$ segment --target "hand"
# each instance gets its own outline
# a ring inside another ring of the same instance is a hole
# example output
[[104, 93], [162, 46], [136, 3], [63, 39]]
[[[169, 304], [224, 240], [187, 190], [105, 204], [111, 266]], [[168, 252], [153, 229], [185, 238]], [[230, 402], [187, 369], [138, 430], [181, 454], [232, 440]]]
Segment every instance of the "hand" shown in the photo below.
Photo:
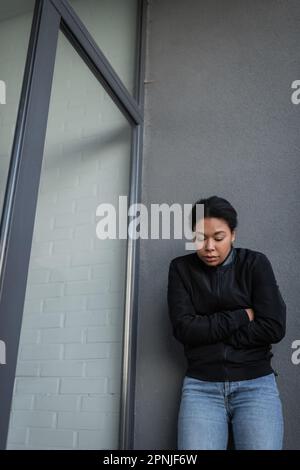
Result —
[[247, 313], [250, 320], [251, 321], [255, 320], [254, 319], [254, 312], [252, 308], [248, 308], [246, 309], [245, 309]]

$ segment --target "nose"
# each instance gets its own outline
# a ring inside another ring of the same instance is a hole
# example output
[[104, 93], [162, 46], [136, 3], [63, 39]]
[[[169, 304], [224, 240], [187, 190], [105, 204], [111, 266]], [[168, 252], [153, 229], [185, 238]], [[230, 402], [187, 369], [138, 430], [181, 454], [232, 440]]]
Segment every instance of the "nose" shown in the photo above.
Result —
[[215, 250], [214, 249], [214, 244], [213, 240], [209, 240], [209, 238], [206, 242], [206, 246], [205, 249], [209, 251]]

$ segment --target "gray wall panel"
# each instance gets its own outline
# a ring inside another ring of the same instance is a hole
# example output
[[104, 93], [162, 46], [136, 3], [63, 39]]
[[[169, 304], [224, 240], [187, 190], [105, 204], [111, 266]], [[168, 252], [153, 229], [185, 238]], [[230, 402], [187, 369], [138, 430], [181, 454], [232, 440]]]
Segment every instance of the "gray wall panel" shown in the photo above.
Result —
[[[273, 0], [200, 0], [153, 0], [149, 2], [145, 111], [145, 133], [142, 201], [150, 209], [150, 203], [192, 203], [199, 198], [215, 194], [227, 198], [238, 211], [239, 223], [235, 245], [262, 251], [270, 258], [282, 293], [288, 308], [287, 335], [279, 344], [273, 346], [273, 365], [279, 373], [278, 382], [284, 406], [285, 424], [285, 449], [300, 449], [299, 401], [300, 385], [299, 366], [293, 364], [291, 358], [293, 341], [300, 338], [299, 309], [300, 296], [298, 286], [300, 257], [297, 236], [300, 227], [299, 204], [300, 147], [299, 126], [300, 107], [291, 103], [291, 82], [299, 78], [299, 31], [300, 3], [294, 0], [279, 1]], [[141, 240], [140, 291], [138, 336], [135, 430], [135, 449], [176, 449], [176, 420], [180, 397], [180, 389], [186, 365], [182, 346], [173, 338], [167, 312], [167, 275], [170, 258], [186, 253], [183, 240]]]

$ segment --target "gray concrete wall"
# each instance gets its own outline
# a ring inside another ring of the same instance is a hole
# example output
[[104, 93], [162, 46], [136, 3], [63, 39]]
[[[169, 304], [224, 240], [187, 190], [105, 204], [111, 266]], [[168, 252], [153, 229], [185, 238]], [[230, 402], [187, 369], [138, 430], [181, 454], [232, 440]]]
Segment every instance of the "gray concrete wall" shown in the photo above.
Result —
[[[293, 340], [300, 338], [299, 304], [300, 298], [298, 285], [300, 256], [297, 237], [300, 226], [299, 203], [300, 146], [299, 127], [300, 107], [291, 103], [291, 82], [300, 78], [299, 29], [300, 3], [295, 0], [184, 0], [153, 0], [149, 2], [148, 31], [145, 108], [146, 116], [143, 180], [143, 202], [150, 208], [151, 203], [192, 203], [200, 197], [216, 194], [226, 198], [236, 207], [239, 215], [239, 225], [235, 245], [260, 250], [269, 256], [288, 309], [287, 334], [282, 342], [273, 346], [273, 365], [279, 372], [278, 381], [283, 402], [285, 419], [285, 449], [300, 449], [300, 406], [298, 398], [300, 393], [300, 365], [294, 365], [291, 360]], [[180, 396], [180, 390], [186, 364], [181, 345], [173, 338], [167, 312], [167, 273], [170, 259], [185, 253], [183, 240], [143, 240], [141, 244], [141, 260], [135, 424], [135, 449], [176, 449], [176, 422]]]

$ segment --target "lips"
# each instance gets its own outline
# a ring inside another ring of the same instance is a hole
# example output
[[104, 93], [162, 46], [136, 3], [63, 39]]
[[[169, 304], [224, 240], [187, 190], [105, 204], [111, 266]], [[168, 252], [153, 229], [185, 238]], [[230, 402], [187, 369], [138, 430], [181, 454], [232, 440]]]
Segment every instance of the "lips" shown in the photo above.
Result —
[[205, 257], [205, 259], [209, 260], [213, 260], [218, 258], [216, 257]]

